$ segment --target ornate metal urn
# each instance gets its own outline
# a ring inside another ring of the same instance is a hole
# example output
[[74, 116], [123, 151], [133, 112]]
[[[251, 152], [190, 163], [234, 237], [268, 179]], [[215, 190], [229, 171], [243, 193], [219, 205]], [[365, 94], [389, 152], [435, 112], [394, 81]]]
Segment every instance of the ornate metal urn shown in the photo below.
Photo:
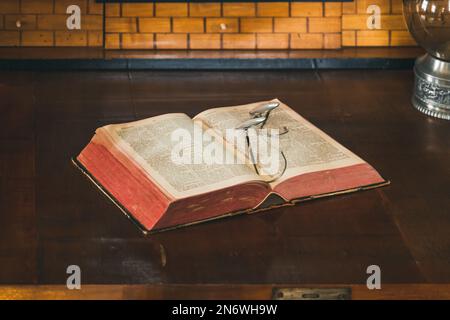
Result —
[[415, 75], [415, 88], [412, 100], [414, 107], [427, 115], [443, 119], [450, 120], [450, 0], [403, 0], [403, 10], [405, 19], [410, 32], [419, 45], [427, 50], [427, 54], [417, 59], [414, 69]]

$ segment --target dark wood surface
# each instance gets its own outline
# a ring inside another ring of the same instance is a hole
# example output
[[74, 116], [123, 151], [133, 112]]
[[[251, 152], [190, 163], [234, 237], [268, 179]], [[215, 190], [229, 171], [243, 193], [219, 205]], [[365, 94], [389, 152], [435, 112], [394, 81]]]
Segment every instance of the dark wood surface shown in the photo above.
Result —
[[33, 59], [40, 59], [45, 60], [52, 59], [56, 60], [61, 59], [149, 59], [231, 59], [235, 58], [240, 59], [301, 59], [314, 58], [318, 59], [335, 58], [388, 58], [392, 59], [407, 58], [415, 58], [421, 55], [426, 51], [419, 47], [364, 48], [345, 48], [338, 50], [226, 50], [105, 50], [101, 48], [10, 48], [0, 48], [0, 59], [26, 60]]
[[287, 70], [374, 69], [378, 70], [385, 69], [408, 70], [412, 69], [415, 59], [419, 56], [424, 54], [424, 49], [417, 47], [406, 47], [396, 48], [346, 48], [339, 50], [201, 50], [194, 51], [178, 50], [105, 50], [101, 48], [0, 48], [0, 70], [7, 71], [38, 71], [95, 70], [99, 71], [108, 70], [122, 71], [159, 70], [215, 70], [219, 71], [228, 70]]
[[[382, 283], [450, 283], [450, 122], [425, 117], [411, 107], [410, 97], [413, 80], [412, 71], [194, 72], [155, 72], [0, 72], [0, 284], [65, 284], [67, 265], [76, 264], [81, 267], [83, 284], [311, 284], [365, 284], [367, 265], [376, 264], [382, 268]], [[393, 184], [385, 188], [306, 203], [250, 216], [242, 216], [145, 237], [70, 164], [70, 157], [78, 154], [99, 126], [149, 117], [170, 112], [184, 112], [191, 116], [209, 107], [246, 103], [278, 97], [326, 132], [377, 168]]]

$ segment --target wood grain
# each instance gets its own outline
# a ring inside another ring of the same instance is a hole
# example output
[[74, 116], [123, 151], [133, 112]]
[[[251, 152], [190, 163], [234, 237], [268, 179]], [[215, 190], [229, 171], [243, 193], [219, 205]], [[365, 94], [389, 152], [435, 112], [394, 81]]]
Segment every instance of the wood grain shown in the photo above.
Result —
[[[232, 300], [272, 300], [274, 288], [298, 288], [291, 285], [272, 286], [268, 285], [92, 285], [82, 286], [81, 290], [69, 290], [64, 286], [40, 285], [42, 286], [0, 286], [0, 300], [27, 300], [38, 299], [42, 300], [57, 299], [75, 300], [86, 299], [116, 300], [121, 299], [129, 300], [170, 299], [191, 299], [200, 300], [209, 299]], [[420, 284], [386, 285], [380, 290], [369, 290], [363, 285], [343, 285], [333, 286], [333, 288], [350, 288], [352, 300], [390, 300], [394, 299], [423, 300], [450, 300], [450, 284]], [[317, 285], [310, 285], [302, 288], [330, 288], [329, 286]]]
[[[0, 212], [0, 283], [6, 285], [29, 284], [64, 285], [67, 265], [76, 264], [82, 268], [82, 285], [97, 284], [150, 285], [143, 291], [127, 291], [127, 297], [237, 297], [269, 297], [259, 291], [240, 295], [231, 289], [206, 289], [197, 295], [180, 289], [176, 285], [246, 285], [281, 284], [299, 286], [310, 284], [323, 285], [365, 285], [367, 265], [378, 264], [382, 271], [382, 284], [393, 288], [387, 296], [398, 293], [406, 297], [448, 297], [448, 287], [420, 287], [426, 284], [442, 284], [450, 282], [450, 226], [448, 189], [450, 185], [449, 148], [450, 129], [447, 122], [426, 117], [413, 109], [410, 100], [413, 77], [412, 71], [232, 71], [52, 72], [0, 72], [0, 98], [8, 103], [0, 105], [0, 111], [8, 116], [0, 118]], [[321, 200], [250, 216], [238, 217], [151, 236], [146, 238], [70, 164], [70, 157], [76, 155], [92, 136], [95, 129], [103, 124], [124, 122], [171, 112], [184, 112], [191, 116], [209, 107], [241, 104], [276, 97], [281, 99], [313, 123], [377, 168], [392, 184], [387, 188]], [[113, 293], [101, 287], [91, 289], [101, 297], [122, 295], [124, 286]], [[152, 295], [150, 288], [156, 284], [161, 285], [160, 293]], [[43, 288], [51, 298], [57, 296], [53, 287]], [[375, 293], [361, 293], [361, 297], [379, 296]], [[31, 295], [37, 294], [34, 288], [28, 289]]]

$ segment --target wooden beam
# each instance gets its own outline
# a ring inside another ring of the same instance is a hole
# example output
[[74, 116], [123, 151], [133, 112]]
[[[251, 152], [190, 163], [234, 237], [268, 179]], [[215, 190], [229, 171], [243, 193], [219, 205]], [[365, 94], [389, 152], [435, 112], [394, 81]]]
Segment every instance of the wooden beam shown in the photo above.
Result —
[[[156, 299], [234, 299], [245, 300], [253, 299], [264, 300], [271, 300], [274, 288], [296, 288], [292, 285], [165, 285], [85, 285], [79, 290], [68, 290], [64, 285], [18, 285], [16, 286], [0, 286], [0, 299], [28, 300], [41, 299], [45, 300], [58, 299], [81, 300], [88, 299], [135, 299], [139, 300]], [[412, 300], [419, 299], [435, 299], [439, 300], [450, 299], [450, 284], [386, 284], [379, 290], [368, 290], [365, 285], [302, 285], [301, 288], [352, 288], [352, 300], [381, 300], [404, 299]]]

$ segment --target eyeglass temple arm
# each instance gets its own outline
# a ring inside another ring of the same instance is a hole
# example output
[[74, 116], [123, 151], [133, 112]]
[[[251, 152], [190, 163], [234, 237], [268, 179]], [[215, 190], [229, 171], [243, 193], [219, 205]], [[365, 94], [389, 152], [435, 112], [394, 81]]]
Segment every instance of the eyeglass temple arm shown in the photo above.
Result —
[[254, 157], [253, 151], [251, 147], [249, 135], [247, 130], [245, 130], [246, 134], [246, 139], [247, 145], [249, 149], [250, 154], [252, 163], [255, 170], [258, 175], [260, 175], [256, 162], [255, 155]]
[[287, 160], [285, 155], [283, 151], [279, 152], [281, 153], [284, 163], [284, 167], [282, 171], [276, 176], [270, 180], [264, 182], [270, 183], [275, 181], [280, 178], [284, 174], [287, 169]]

